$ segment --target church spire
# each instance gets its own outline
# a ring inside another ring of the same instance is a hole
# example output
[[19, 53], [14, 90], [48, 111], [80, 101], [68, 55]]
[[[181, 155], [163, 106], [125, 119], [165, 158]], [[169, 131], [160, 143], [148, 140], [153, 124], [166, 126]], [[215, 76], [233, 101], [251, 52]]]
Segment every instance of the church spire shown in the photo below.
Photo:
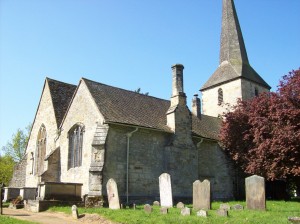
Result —
[[251, 66], [249, 62], [241, 30], [236, 11], [234, 3], [234, 0], [223, 0], [222, 17], [221, 45], [220, 48], [220, 63], [217, 69], [209, 79], [202, 87], [200, 90], [203, 91], [210, 89], [240, 78], [248, 80], [270, 90], [270, 86], [263, 80]]
[[223, 62], [230, 62], [234, 67], [239, 66], [243, 64], [249, 64], [246, 50], [242, 34], [237, 15], [235, 7], [233, 0], [223, 0], [222, 17], [222, 28], [221, 37], [220, 60], [220, 65]]

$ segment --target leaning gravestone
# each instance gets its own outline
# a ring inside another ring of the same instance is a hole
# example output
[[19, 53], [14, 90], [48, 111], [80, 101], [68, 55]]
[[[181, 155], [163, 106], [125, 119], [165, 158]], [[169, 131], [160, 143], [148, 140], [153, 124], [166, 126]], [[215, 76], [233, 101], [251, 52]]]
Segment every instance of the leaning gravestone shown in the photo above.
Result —
[[160, 198], [160, 203], [161, 207], [173, 207], [172, 191], [171, 184], [171, 179], [169, 174], [165, 173], [164, 173], [160, 175], [159, 180]]
[[226, 217], [228, 216], [228, 210], [224, 209], [218, 209], [217, 212], [218, 217], [219, 216]]
[[165, 215], [168, 214], [168, 208], [164, 207], [163, 207], [161, 208], [160, 209], [160, 213]]
[[201, 210], [197, 212], [197, 216], [200, 217], [207, 217], [207, 211], [203, 210]]
[[264, 210], [266, 209], [265, 192], [265, 179], [262, 177], [255, 175], [253, 175], [253, 176], [246, 178], [246, 203], [247, 209], [256, 210]]
[[196, 211], [198, 211], [202, 209], [206, 210], [210, 210], [211, 206], [210, 195], [210, 182], [209, 180], [205, 180], [202, 182], [198, 180], [193, 183], [193, 209]]
[[229, 209], [230, 211], [230, 205], [226, 203], [227, 204], [220, 204], [220, 209], [223, 209], [228, 211]]
[[114, 179], [110, 178], [112, 179], [109, 179], [106, 186], [107, 188], [107, 192], [109, 207], [111, 209], [120, 209], [120, 205], [118, 192], [117, 185]]

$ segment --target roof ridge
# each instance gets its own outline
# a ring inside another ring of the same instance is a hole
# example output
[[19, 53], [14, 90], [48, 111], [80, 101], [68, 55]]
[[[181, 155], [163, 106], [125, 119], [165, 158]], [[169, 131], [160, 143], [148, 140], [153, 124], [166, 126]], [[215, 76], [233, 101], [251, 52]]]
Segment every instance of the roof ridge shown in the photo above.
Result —
[[170, 100], [168, 100], [164, 99], [149, 95], [145, 95], [145, 94], [138, 93], [132, 90], [122, 89], [124, 88], [117, 87], [110, 85], [99, 82], [92, 80], [82, 77], [81, 79], [84, 79], [82, 80], [87, 81], [102, 85], [113, 88], [118, 89], [124, 91], [131, 92], [129, 93], [139, 94], [140, 96], [152, 98], [163, 101], [170, 102]]
[[72, 84], [61, 81], [47, 77], [46, 76], [46, 80], [49, 81], [50, 81], [63, 84], [73, 86], [78, 86], [73, 84]]

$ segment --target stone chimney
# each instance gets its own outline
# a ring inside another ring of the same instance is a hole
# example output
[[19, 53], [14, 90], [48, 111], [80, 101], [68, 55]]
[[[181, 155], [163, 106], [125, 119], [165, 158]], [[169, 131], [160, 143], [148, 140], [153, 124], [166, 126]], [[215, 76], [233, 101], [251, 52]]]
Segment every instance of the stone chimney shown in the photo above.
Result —
[[171, 129], [172, 130], [177, 133], [181, 133], [190, 134], [191, 130], [191, 115], [189, 110], [186, 104], [186, 94], [184, 93], [183, 84], [183, 72], [184, 66], [181, 64], [176, 64], [172, 66], [172, 89], [171, 104], [168, 111], [167, 112], [167, 124]]
[[186, 96], [184, 92], [183, 83], [183, 72], [184, 66], [181, 64], [176, 64], [172, 66], [172, 92], [171, 103], [171, 107], [174, 106], [181, 104], [179, 105], [186, 105]]
[[200, 118], [201, 118], [201, 103], [199, 97], [198, 99], [198, 94], [194, 94], [194, 96], [192, 100], [192, 114], [197, 117]]

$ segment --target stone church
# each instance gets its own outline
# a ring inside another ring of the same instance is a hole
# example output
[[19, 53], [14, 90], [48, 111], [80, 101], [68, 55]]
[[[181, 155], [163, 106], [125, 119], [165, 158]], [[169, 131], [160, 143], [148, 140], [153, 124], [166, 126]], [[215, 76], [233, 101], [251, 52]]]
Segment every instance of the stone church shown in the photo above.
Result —
[[[184, 66], [180, 64], [173, 64], [170, 77], [172, 81], [172, 96], [170, 100], [156, 98], [82, 78], [77, 86], [46, 78], [32, 128], [24, 159], [15, 167], [14, 176], [6, 193], [7, 199], [11, 189], [22, 189], [24, 198], [36, 197], [40, 199], [48, 199], [66, 196], [66, 200], [71, 191], [80, 198], [86, 197], [105, 196], [107, 179], [114, 178], [117, 182], [119, 194], [123, 200], [128, 202], [154, 199], [159, 200], [159, 188], [158, 177], [165, 172], [171, 175], [173, 195], [175, 199], [187, 199], [192, 197], [192, 185], [194, 181], [207, 179], [211, 181], [212, 199], [225, 200], [237, 198], [243, 194], [244, 185], [238, 169], [223, 151], [218, 142], [218, 135], [221, 123], [220, 115], [226, 111], [228, 104], [234, 105], [239, 97], [244, 100], [254, 97], [262, 92], [269, 91], [270, 87], [257, 73], [249, 63], [243, 38], [233, 0], [223, 0], [221, 41], [219, 66], [200, 90], [202, 94], [202, 105], [197, 95], [192, 99], [191, 112], [187, 105], [183, 82], [183, 74]], [[38, 193], [26, 193], [26, 189], [30, 189]]]

